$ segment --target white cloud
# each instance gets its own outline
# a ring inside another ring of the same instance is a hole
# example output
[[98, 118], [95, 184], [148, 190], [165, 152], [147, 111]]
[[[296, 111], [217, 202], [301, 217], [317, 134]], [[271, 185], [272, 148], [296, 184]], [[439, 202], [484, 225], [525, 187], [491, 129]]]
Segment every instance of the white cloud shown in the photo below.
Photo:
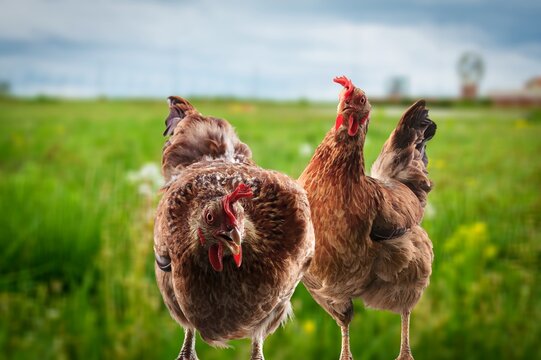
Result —
[[[348, 22], [341, 19], [312, 14], [289, 16], [277, 12], [265, 13], [252, 6], [234, 7], [225, 3], [207, 2], [185, 2], [105, 1], [89, 2], [62, 0], [47, 1], [24, 0], [2, 6], [5, 10], [0, 16], [0, 38], [12, 41], [29, 41], [43, 45], [29, 51], [0, 57], [0, 75], [13, 79], [16, 90], [24, 93], [54, 91], [59, 88], [72, 89], [76, 95], [96, 93], [161, 96], [174, 92], [182, 94], [225, 94], [281, 98], [306, 97], [321, 99], [335, 99], [338, 89], [330, 82], [334, 75], [347, 74], [370, 94], [381, 95], [385, 93], [385, 84], [392, 75], [408, 76], [412, 95], [455, 95], [459, 87], [455, 66], [457, 59], [463, 51], [472, 49], [481, 53], [487, 61], [487, 75], [481, 89], [518, 86], [541, 69], [541, 61], [537, 44], [510, 52], [508, 48], [498, 47], [490, 35], [474, 28], [423, 23], [406, 25], [402, 24]], [[52, 79], [53, 85], [31, 79], [37, 74], [39, 78]], [[57, 39], [58, 45], [48, 46], [49, 39]]]

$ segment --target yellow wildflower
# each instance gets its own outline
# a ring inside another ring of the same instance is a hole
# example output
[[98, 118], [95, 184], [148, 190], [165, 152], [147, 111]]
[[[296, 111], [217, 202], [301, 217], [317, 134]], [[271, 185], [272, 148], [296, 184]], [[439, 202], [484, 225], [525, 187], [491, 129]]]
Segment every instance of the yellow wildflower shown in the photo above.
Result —
[[497, 248], [497, 247], [493, 245], [489, 245], [484, 248], [483, 253], [485, 259], [490, 259], [494, 258], [497, 254], [498, 249]]
[[[436, 159], [435, 161], [431, 162], [428, 163], [431, 164], [432, 164], [434, 169], [444, 169], [446, 167], [446, 163], [445, 160], [441, 159]], [[428, 166], [431, 167], [431, 165]]]
[[515, 120], [514, 124], [516, 129], [522, 129], [528, 127], [528, 121], [525, 119], [522, 118]]
[[11, 139], [16, 148], [21, 148], [25, 143], [25, 139], [22, 135], [18, 133], [15, 133], [11, 135]]
[[310, 334], [312, 334], [315, 330], [315, 323], [311, 320], [306, 320], [303, 324], [303, 326], [302, 326], [305, 333]]
[[487, 233], [487, 228], [486, 223], [482, 222], [476, 222], [471, 228], [470, 230], [472, 234], [473, 235], [483, 239], [479, 241], [485, 242], [484, 241]]

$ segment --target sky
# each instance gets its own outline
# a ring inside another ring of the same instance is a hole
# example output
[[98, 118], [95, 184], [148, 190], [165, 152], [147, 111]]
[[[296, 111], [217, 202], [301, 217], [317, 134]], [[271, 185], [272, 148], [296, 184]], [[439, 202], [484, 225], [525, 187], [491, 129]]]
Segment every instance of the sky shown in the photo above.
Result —
[[406, 78], [407, 92], [412, 96], [457, 96], [461, 87], [456, 65], [462, 53], [472, 51], [481, 55], [485, 65], [485, 73], [480, 84], [481, 95], [496, 90], [521, 88], [529, 78], [541, 75], [541, 1], [459, 0], [421, 0], [307, 1], [303, 0], [277, 1], [105, 0], [0, 0], [0, 81], [8, 81], [14, 94], [28, 96], [43, 94], [76, 97], [108, 96], [117, 97], [164, 97], [174, 94], [184, 96], [227, 96], [284, 99], [335, 99], [338, 93], [337, 85], [332, 83], [333, 76], [347, 75], [370, 96], [384, 96], [388, 91], [391, 78]]

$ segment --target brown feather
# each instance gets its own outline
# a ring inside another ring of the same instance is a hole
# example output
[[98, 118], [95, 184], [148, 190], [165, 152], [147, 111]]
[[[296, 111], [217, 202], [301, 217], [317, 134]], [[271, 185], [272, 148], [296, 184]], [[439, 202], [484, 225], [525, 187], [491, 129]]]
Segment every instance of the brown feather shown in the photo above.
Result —
[[418, 198], [422, 207], [426, 206], [426, 198], [432, 187], [432, 183], [428, 177], [426, 168], [428, 161], [425, 150], [427, 142], [434, 136], [436, 129], [436, 124], [428, 118], [428, 110], [426, 109], [424, 100], [419, 100], [408, 109], [404, 114], [393, 132], [385, 144], [379, 156], [374, 163], [371, 170], [371, 175], [375, 178], [379, 179], [387, 183], [391, 180], [395, 180], [407, 186]]
[[232, 126], [226, 120], [201, 115], [187, 100], [179, 97], [170, 97], [170, 113], [166, 121], [166, 131], [163, 135], [171, 135], [164, 145], [162, 159], [162, 171], [167, 184], [172, 177], [179, 174], [186, 167], [201, 160], [224, 159], [233, 162], [251, 162], [251, 150], [243, 143], [239, 139]]
[[[183, 326], [197, 329], [205, 341], [218, 346], [231, 339], [259, 336], [264, 337], [273, 331], [290, 313], [290, 298], [312, 256], [314, 244], [314, 237], [310, 217], [310, 211], [305, 191], [287, 176], [271, 171], [267, 171], [250, 164], [214, 160], [202, 162], [186, 167], [167, 189], [158, 207], [155, 235], [155, 250], [167, 252], [172, 261], [172, 273], [164, 273], [157, 268], [156, 272], [162, 295], [173, 317]], [[240, 182], [248, 185], [254, 193], [253, 199], [240, 199], [247, 222], [245, 239], [242, 244], [243, 260], [241, 267], [237, 268], [230, 257], [224, 258], [223, 272], [215, 272], [210, 265], [205, 250], [199, 243], [195, 226], [205, 203], [233, 191]]]
[[341, 325], [348, 323], [351, 318], [351, 299], [361, 298], [367, 306], [399, 312], [410, 310], [419, 299], [429, 279], [433, 254], [429, 238], [419, 225], [422, 219], [426, 196], [431, 187], [422, 158], [427, 137], [423, 137], [424, 131], [434, 128], [428, 120], [423, 102], [419, 102], [408, 110], [387, 142], [376, 166], [379, 171], [378, 178], [366, 176], [364, 168], [363, 149], [368, 123], [362, 127], [356, 136], [348, 136], [345, 127], [330, 130], [316, 151], [311, 161], [299, 179], [308, 194], [316, 238], [316, 246], [314, 258], [303, 282], [318, 303]]

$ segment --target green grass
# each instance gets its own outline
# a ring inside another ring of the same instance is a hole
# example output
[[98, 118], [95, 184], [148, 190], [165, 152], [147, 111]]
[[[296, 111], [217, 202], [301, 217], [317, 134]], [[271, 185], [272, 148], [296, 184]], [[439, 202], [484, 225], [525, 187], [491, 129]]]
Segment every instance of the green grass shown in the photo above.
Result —
[[[15, 359], [171, 359], [177, 355], [183, 334], [164, 307], [153, 276], [152, 213], [159, 195], [142, 195], [127, 174], [150, 162], [159, 164], [166, 103], [150, 101], [40, 101], [0, 100], [0, 331], [0, 358]], [[539, 273], [541, 261], [541, 159], [541, 113], [537, 111], [478, 108], [432, 109], [431, 116], [438, 124], [438, 134], [429, 145], [430, 175], [436, 184], [424, 224], [433, 241], [436, 254], [431, 284], [413, 313], [411, 342], [416, 359], [541, 358], [538, 341], [541, 337], [541, 285]], [[277, 169], [297, 178], [320, 140], [334, 122], [334, 104], [281, 103], [196, 100], [195, 105], [204, 113], [229, 119], [241, 137], [252, 148], [256, 161], [263, 167]], [[292, 299], [296, 318], [267, 339], [264, 350], [268, 359], [337, 359], [340, 351], [340, 331], [328, 315], [316, 305], [301, 285]], [[356, 359], [393, 359], [398, 352], [400, 337], [399, 315], [365, 309], [357, 302], [351, 332], [353, 353]], [[367, 164], [372, 163], [403, 109], [375, 106], [366, 147]], [[232, 341], [233, 349], [213, 349], [198, 339], [197, 348], [201, 359], [249, 358], [249, 341]]]

